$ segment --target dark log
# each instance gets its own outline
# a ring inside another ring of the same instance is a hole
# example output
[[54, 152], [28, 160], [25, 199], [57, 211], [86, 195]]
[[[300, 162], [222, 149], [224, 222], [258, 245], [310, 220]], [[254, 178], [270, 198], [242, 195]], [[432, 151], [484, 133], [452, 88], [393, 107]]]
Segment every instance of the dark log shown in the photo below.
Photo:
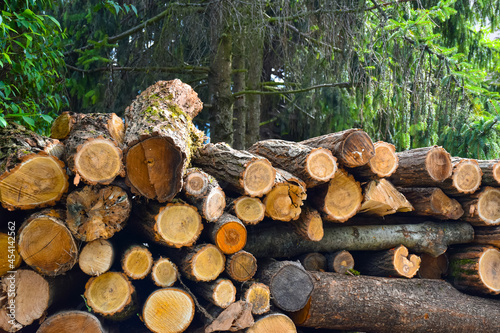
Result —
[[326, 255], [327, 271], [332, 272], [340, 273], [341, 274], [345, 274], [349, 271], [353, 269], [355, 265], [355, 261], [353, 257], [350, 252], [343, 250], [344, 251], [339, 251]]
[[255, 274], [257, 270], [257, 261], [255, 257], [250, 253], [242, 250], [234, 254], [227, 257], [225, 271], [229, 276], [232, 279], [239, 282], [244, 282], [250, 280]]
[[490, 245], [500, 248], [500, 226], [485, 226], [481, 227], [474, 227], [474, 238], [473, 243], [481, 244]]
[[398, 189], [408, 200], [414, 208], [412, 212], [413, 215], [428, 216], [440, 219], [446, 220], [450, 219], [455, 220], [460, 218], [464, 213], [461, 205], [458, 201], [447, 196], [440, 188], [434, 187], [406, 188], [399, 187]]
[[449, 265], [448, 257], [447, 252], [437, 257], [434, 257], [424, 253], [420, 255], [421, 260], [420, 267], [417, 274], [419, 278], [428, 279], [441, 279], [447, 274]]
[[327, 269], [327, 261], [326, 257], [322, 254], [317, 252], [312, 252], [314, 253], [310, 253], [299, 256], [298, 259], [306, 271], [326, 271]]

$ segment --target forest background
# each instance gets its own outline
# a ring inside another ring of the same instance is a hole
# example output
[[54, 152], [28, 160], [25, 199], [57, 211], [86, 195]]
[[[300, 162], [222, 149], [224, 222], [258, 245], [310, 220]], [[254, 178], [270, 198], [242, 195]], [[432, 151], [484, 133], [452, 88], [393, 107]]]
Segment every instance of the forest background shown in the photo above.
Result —
[[279, 138], [296, 141], [323, 134], [355, 127], [364, 129], [373, 139], [391, 142], [400, 150], [438, 144], [455, 156], [485, 159], [500, 158], [500, 41], [495, 39], [500, 11], [500, 1], [460, 0], [358, 0], [217, 0], [181, 1], [130, 0], [120, 1], [98, 0], [7, 0], [0, 3], [0, 127], [14, 120], [41, 133], [49, 133], [51, 120], [63, 111], [89, 112], [114, 112], [121, 116], [125, 109], [138, 94], [156, 81], [178, 78], [192, 86], [205, 104], [203, 111], [194, 121], [196, 125], [210, 135], [212, 142], [225, 141], [242, 150], [260, 139]]

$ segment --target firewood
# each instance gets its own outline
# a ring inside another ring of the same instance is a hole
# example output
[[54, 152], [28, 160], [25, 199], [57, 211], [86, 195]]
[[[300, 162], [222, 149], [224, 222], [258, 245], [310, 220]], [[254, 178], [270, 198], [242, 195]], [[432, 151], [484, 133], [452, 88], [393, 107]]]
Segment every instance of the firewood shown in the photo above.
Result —
[[491, 226], [500, 224], [500, 188], [487, 187], [471, 195], [457, 198], [462, 205], [464, 212], [462, 219], [469, 222], [475, 226]]
[[343, 250], [344, 251], [339, 251], [326, 255], [326, 263], [327, 271], [331, 272], [335, 272], [341, 274], [345, 274], [349, 271], [353, 269], [355, 265], [355, 261], [353, 257], [350, 252]]
[[398, 168], [399, 160], [395, 150], [395, 146], [389, 143], [381, 141], [374, 143], [374, 148], [375, 154], [365, 165], [350, 169], [350, 171], [357, 179], [370, 180], [377, 178], [381, 178], [390, 177], [396, 170]]
[[314, 284], [314, 290], [306, 307], [297, 313], [292, 314], [292, 318], [297, 326], [320, 328], [324, 329], [389, 333], [396, 332], [438, 332], [442, 333], [455, 332], [495, 332], [500, 330], [500, 324], [498, 320], [500, 313], [500, 301], [466, 295], [458, 291], [447, 282], [440, 280], [410, 279], [400, 279], [365, 276], [350, 276], [333, 273], [311, 272]]
[[327, 265], [327, 261], [326, 257], [322, 254], [317, 252], [311, 252], [313, 253], [308, 253], [300, 256], [298, 259], [306, 271], [326, 271]]
[[259, 198], [246, 196], [241, 196], [229, 202], [228, 208], [228, 212], [236, 216], [246, 225], [254, 225], [260, 222], [264, 219], [265, 215], [265, 206]]
[[500, 248], [500, 226], [484, 226], [480, 227], [474, 226], [474, 238], [473, 243], [481, 244], [490, 245]]
[[355, 256], [356, 268], [363, 274], [378, 276], [393, 277], [400, 277], [411, 278], [415, 276], [420, 266], [421, 258], [414, 254], [410, 255], [408, 250], [405, 246], [401, 245], [395, 248], [378, 252], [365, 252], [359, 253]]
[[184, 173], [190, 162], [193, 152], [201, 146], [203, 133], [196, 129], [192, 122], [192, 118], [201, 110], [202, 104], [197, 95], [189, 85], [182, 83], [179, 79], [170, 81], [159, 81], [142, 92], [125, 111], [125, 117], [127, 126], [124, 143], [124, 159], [126, 167], [126, 181], [133, 193], [162, 202], [168, 201], [175, 197], [182, 187]]
[[70, 231], [64, 224], [65, 214], [63, 210], [46, 209], [39, 212], [32, 214], [21, 226], [18, 232], [18, 246], [19, 252], [25, 263], [30, 266], [39, 273], [50, 276], [54, 276], [65, 273], [75, 265], [78, 259], [78, 247]]
[[268, 193], [274, 185], [276, 172], [269, 161], [262, 157], [254, 155], [245, 151], [236, 150], [223, 143], [209, 143], [197, 152], [194, 157], [194, 164], [203, 168], [204, 171], [210, 174], [218, 179], [222, 187], [251, 197], [260, 197]]
[[406, 199], [404, 195], [397, 190], [390, 182], [385, 179], [378, 180], [371, 180], [366, 186], [364, 190], [364, 200], [358, 212], [371, 215], [382, 216], [393, 214], [397, 212], [408, 212], [414, 209], [410, 202]]
[[296, 220], [300, 216], [302, 203], [307, 198], [305, 183], [291, 174], [281, 169], [276, 169], [276, 177], [275, 184], [270, 192], [266, 194], [263, 203], [265, 207], [265, 215], [275, 220], [284, 221]]
[[226, 262], [226, 266], [225, 271], [230, 278], [236, 281], [240, 282], [244, 282], [250, 280], [255, 274], [257, 270], [257, 260], [251, 253], [241, 250], [236, 253], [231, 255], [227, 257]]
[[105, 333], [106, 331], [103, 327], [98, 318], [89, 312], [74, 310], [60, 312], [51, 316], [44, 321], [37, 331], [37, 333]]
[[421, 260], [420, 267], [418, 271], [418, 277], [425, 279], [441, 279], [447, 274], [448, 270], [449, 263], [447, 253], [445, 253], [437, 257], [432, 256], [424, 253], [420, 255]]
[[216, 179], [197, 168], [191, 168], [186, 171], [186, 175], [184, 177], [184, 185], [182, 191], [187, 201], [198, 209], [203, 218], [204, 218], [209, 222], [217, 221], [223, 213], [226, 205], [225, 194], [219, 185]]
[[16, 234], [12, 232], [10, 237], [9, 234], [0, 232], [0, 277], [4, 275], [9, 271], [13, 271], [19, 267], [22, 263], [22, 259], [18, 251], [18, 245], [14, 236]]
[[365, 250], [370, 251], [389, 249], [401, 245], [405, 246], [412, 251], [418, 253], [426, 253], [437, 256], [443, 253], [447, 250], [448, 245], [468, 243], [473, 240], [473, 228], [468, 222], [428, 222], [416, 224], [370, 225], [347, 226], [329, 225], [324, 226], [324, 238], [319, 241], [308, 241], [303, 239], [294, 232], [292, 228], [280, 225], [270, 224], [264, 226], [260, 224], [249, 231], [246, 245], [244, 249], [258, 258], [269, 257], [288, 258], [311, 252], [333, 252], [338, 250], [357, 251]]
[[257, 142], [248, 149], [249, 152], [267, 158], [274, 166], [284, 170], [298, 177], [303, 180], [308, 188], [313, 187], [326, 182], [333, 177], [337, 169], [337, 160], [328, 149], [322, 148], [312, 148], [309, 146], [294, 142], [272, 139]]
[[319, 212], [316, 210], [306, 205], [302, 209], [300, 216], [297, 220], [291, 222], [294, 227], [295, 232], [306, 240], [314, 241], [318, 241], [322, 239], [324, 234], [323, 227], [323, 221]]
[[195, 292], [206, 300], [217, 306], [221, 308], [226, 308], [235, 301], [236, 297], [236, 288], [230, 279], [219, 278], [214, 281], [210, 282], [199, 282], [195, 285], [194, 290]]
[[359, 129], [350, 129], [340, 132], [332, 133], [302, 141], [299, 143], [315, 147], [328, 148], [341, 164], [347, 167], [355, 167], [365, 165], [375, 155], [375, 151], [372, 140], [367, 133]]
[[454, 196], [461, 196], [471, 194], [478, 190], [482, 183], [482, 172], [476, 160], [456, 157], [452, 157], [453, 171], [452, 176], [441, 183], [437, 184], [447, 195]]
[[151, 271], [153, 264], [153, 258], [151, 252], [144, 246], [139, 245], [135, 245], [130, 247], [123, 253], [122, 257], [121, 264], [123, 272], [130, 278], [134, 280], [142, 279], [146, 277]]
[[214, 244], [200, 244], [193, 247], [188, 248], [182, 253], [179, 267], [186, 277], [194, 281], [213, 281], [222, 273], [225, 267], [225, 256]]
[[225, 254], [232, 254], [238, 252], [245, 246], [247, 237], [247, 231], [243, 223], [236, 217], [225, 212], [215, 223], [210, 225], [210, 236], [213, 243]]
[[195, 310], [195, 304], [191, 296], [184, 290], [177, 288], [164, 288], [155, 291], [148, 297], [143, 307], [142, 314], [142, 318], [147, 328], [153, 332], [160, 333], [171, 333], [184, 332], [189, 326], [194, 318]]
[[63, 147], [59, 141], [43, 137], [32, 132], [19, 125], [11, 124], [4, 128], [0, 127], [0, 200], [4, 208], [11, 210], [40, 208], [54, 205], [68, 189], [68, 177], [66, 173], [64, 164], [60, 159], [62, 155]]
[[131, 211], [132, 205], [126, 191], [119, 187], [110, 185], [104, 187], [88, 186], [75, 190], [68, 195], [66, 206], [67, 210], [67, 218], [66, 222], [68, 227], [76, 238], [83, 241], [89, 242], [99, 238], [106, 239], [110, 238], [117, 232], [123, 229], [129, 217]]
[[74, 184], [77, 186], [81, 178], [85, 183], [92, 185], [101, 184], [109, 184], [118, 176], [125, 176], [125, 171], [122, 160], [123, 160], [122, 151], [120, 147], [123, 142], [125, 128], [121, 119], [113, 113], [95, 113], [93, 114], [87, 114], [79, 119], [73, 126], [68, 137], [65, 141], [65, 159], [69, 170], [75, 175]]
[[99, 276], [90, 278], [86, 284], [84, 295], [87, 304], [92, 310], [108, 319], [115, 320], [123, 320], [127, 319], [134, 314], [136, 310], [135, 289], [125, 274], [117, 272], [107, 272]]
[[246, 333], [281, 333], [285, 332], [290, 333], [297, 332], [296, 327], [292, 320], [284, 314], [280, 313], [273, 313], [258, 319], [253, 326], [248, 329]]
[[500, 274], [500, 251], [497, 247], [477, 245], [479, 246], [468, 246], [460, 249], [456, 249], [450, 256], [449, 275], [451, 281], [455, 287], [461, 290], [483, 294], [489, 294], [496, 295], [500, 294], [500, 280], [498, 277]]
[[[58, 116], [53, 122], [51, 126], [51, 132], [50, 137], [56, 139], [63, 140], [67, 138], [75, 124], [85, 116], [85, 114], [67, 111], [65, 111]], [[123, 126], [123, 121], [122, 124]]]
[[477, 160], [479, 167], [481, 170], [483, 175], [481, 180], [482, 186], [500, 186], [500, 160]]
[[151, 277], [156, 286], [161, 287], [172, 287], [177, 280], [179, 272], [177, 267], [170, 259], [161, 257], [157, 260], [156, 260], [152, 268]]
[[334, 177], [327, 184], [319, 186], [310, 191], [310, 198], [312, 203], [318, 210], [324, 214], [323, 217], [329, 221], [338, 222], [344, 222], [356, 214], [360, 207], [363, 199], [362, 191], [359, 182], [356, 181], [353, 176], [349, 174], [344, 170], [339, 168]]
[[200, 235], [203, 228], [201, 217], [195, 207], [181, 202], [175, 203], [161, 204], [150, 201], [135, 206], [134, 219], [137, 228], [147, 236], [150, 240], [160, 244], [175, 248], [186, 247], [193, 245]]
[[455, 199], [449, 197], [439, 188], [435, 187], [405, 188], [399, 187], [398, 189], [408, 200], [414, 208], [412, 212], [413, 215], [428, 216], [445, 220], [450, 219], [455, 220], [460, 218], [464, 213], [461, 204]]
[[[205, 333], [217, 332], [222, 331], [226, 331], [237, 332], [243, 329], [253, 326], [254, 320], [251, 312], [252, 304], [241, 300], [236, 302], [235, 302], [215, 316], [215, 318], [204, 330]], [[221, 308], [217, 308], [218, 310]]]
[[408, 187], [414, 187], [437, 186], [452, 175], [453, 166], [450, 155], [444, 148], [437, 146], [413, 149], [397, 153], [399, 160], [399, 165], [396, 171], [389, 179], [391, 183], [397, 186]]
[[263, 314], [269, 311], [270, 307], [271, 293], [269, 287], [265, 284], [258, 282], [251, 282], [243, 287], [242, 292], [242, 300], [251, 304], [252, 304], [252, 314], [259, 315]]
[[82, 271], [88, 275], [94, 276], [98, 276], [108, 271], [111, 267], [113, 263], [115, 255], [115, 250], [112, 244], [107, 240], [101, 239], [97, 239], [86, 244], [81, 251], [78, 260], [79, 266]]
[[282, 310], [291, 312], [300, 310], [306, 305], [313, 288], [313, 283], [310, 275], [302, 266], [299, 262], [271, 260], [260, 265], [258, 275], [261, 282], [268, 285], [272, 296], [272, 300], [275, 305]]

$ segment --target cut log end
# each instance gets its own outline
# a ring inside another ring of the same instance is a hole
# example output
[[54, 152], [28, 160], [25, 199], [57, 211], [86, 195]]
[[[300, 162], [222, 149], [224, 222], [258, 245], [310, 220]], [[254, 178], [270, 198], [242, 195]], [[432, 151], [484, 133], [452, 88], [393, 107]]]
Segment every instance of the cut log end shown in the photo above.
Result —
[[198, 238], [203, 228], [201, 218], [195, 207], [185, 204], [180, 203], [178, 204], [167, 204], [167, 206], [163, 208], [155, 218], [156, 222], [154, 227], [157, 234], [161, 237], [161, 241], [170, 246], [178, 248], [185, 246], [191, 246]]
[[230, 304], [234, 303], [236, 296], [236, 288], [230, 280], [226, 279], [219, 279], [213, 291], [213, 300], [216, 305], [222, 308], [227, 308]]
[[449, 197], [440, 189], [437, 189], [432, 193], [430, 201], [431, 209], [437, 214], [446, 218], [455, 220], [461, 217], [464, 213], [462, 207], [458, 201]]
[[247, 333], [292, 333], [297, 332], [296, 326], [292, 320], [287, 316], [283, 314], [279, 313], [274, 313], [261, 318], [255, 322], [253, 326], [247, 330]]
[[153, 265], [153, 260], [151, 252], [143, 246], [132, 246], [123, 254], [122, 259], [122, 268], [125, 274], [132, 279], [136, 280], [145, 278], [150, 272]]
[[500, 189], [497, 188], [487, 187], [481, 194], [478, 200], [477, 208], [480, 219], [487, 225], [496, 225], [500, 224]]
[[373, 173], [379, 177], [382, 178], [391, 176], [397, 169], [398, 165], [398, 157], [395, 152], [395, 146], [386, 142], [381, 141], [374, 143], [375, 156], [367, 163]]
[[492, 173], [493, 177], [497, 182], [499, 186], [500, 184], [500, 162], [498, 162], [493, 166], [493, 170]]
[[152, 266], [151, 276], [155, 284], [160, 287], [171, 287], [177, 281], [178, 277], [178, 270], [176, 265], [171, 261], [167, 258], [159, 258], [155, 263], [153, 267]]
[[12, 169], [3, 173], [0, 177], [0, 200], [5, 208], [10, 210], [19, 209], [29, 209], [54, 205], [68, 189], [68, 177], [65, 171], [63, 163], [57, 158], [40, 153], [28, 155], [18, 164]]
[[295, 221], [292, 222], [294, 226], [296, 233], [300, 236], [307, 240], [314, 241], [318, 241], [322, 240], [324, 235], [323, 222], [321, 216], [317, 210], [305, 206], [301, 213], [300, 217]]
[[142, 317], [145, 324], [152, 332], [161, 333], [171, 333], [184, 332], [193, 320], [195, 312], [195, 305], [193, 300], [189, 294], [183, 290], [176, 288], [165, 288], [156, 291], [151, 294], [146, 301], [143, 308]]
[[322, 209], [328, 219], [338, 222], [343, 222], [355, 215], [361, 206], [363, 199], [362, 191], [359, 182], [355, 181], [354, 177], [342, 170], [337, 172], [334, 178], [329, 182], [328, 191], [324, 199], [324, 205]]
[[225, 267], [225, 256], [217, 247], [211, 244], [205, 244], [207, 245], [202, 245], [198, 248], [193, 248], [194, 254], [189, 258], [185, 258], [185, 262], [183, 264], [182, 269], [191, 280], [198, 281], [213, 281], [222, 273]]
[[500, 294], [500, 278], [499, 280], [500, 272], [500, 252], [497, 248], [492, 248], [485, 251], [482, 255], [479, 260], [479, 275], [484, 285], [490, 290], [492, 294]]
[[120, 146], [122, 145], [124, 141], [125, 131], [125, 126], [123, 120], [118, 116], [114, 113], [112, 113], [108, 120], [107, 125], [108, 130], [111, 136]]
[[276, 173], [270, 162], [266, 159], [256, 159], [249, 162], [246, 166], [243, 177], [243, 187], [245, 194], [254, 197], [260, 197], [268, 193], [273, 187], [275, 179]]
[[225, 254], [232, 254], [242, 250], [246, 243], [247, 237], [247, 230], [241, 221], [231, 214], [224, 213], [218, 221], [214, 225], [211, 232], [211, 237], [215, 245]]
[[337, 170], [337, 160], [328, 149], [320, 148], [316, 148], [311, 151], [306, 160], [306, 170], [312, 179], [319, 181], [325, 182], [334, 177], [335, 173]]
[[420, 267], [418, 271], [418, 277], [425, 279], [442, 279], [446, 274], [448, 270], [448, 258], [446, 253], [436, 257], [424, 253], [420, 255], [421, 261]]
[[237, 199], [233, 202], [233, 208], [234, 212], [239, 219], [245, 224], [250, 225], [254, 225], [260, 222], [264, 219], [265, 215], [265, 206], [259, 198], [255, 198], [246, 196], [242, 196]]
[[79, 266], [82, 271], [88, 275], [97, 276], [102, 274], [108, 271], [113, 263], [114, 257], [114, 249], [112, 245], [109, 241], [101, 239], [97, 239], [86, 244], [83, 248], [79, 256]]
[[111, 317], [124, 311], [132, 302], [132, 295], [134, 292], [134, 288], [125, 275], [126, 274], [115, 272], [107, 272], [97, 277], [93, 277], [86, 283], [84, 295], [87, 301], [88, 306], [92, 308], [94, 312], [98, 313], [106, 317]]
[[122, 152], [112, 140], [102, 138], [88, 139], [85, 143], [78, 147], [78, 151], [74, 156], [74, 162], [73, 171], [79, 174], [84, 181], [90, 184], [109, 184], [119, 175], [124, 175], [122, 160]]
[[326, 257], [322, 254], [317, 252], [312, 252], [314, 253], [309, 253], [301, 256], [299, 259], [300, 262], [306, 271], [326, 271], [327, 265], [327, 261]]
[[56, 118], [52, 124], [50, 137], [56, 139], [62, 140], [68, 137], [70, 132], [73, 125], [73, 121], [72, 116], [70, 112], [64, 112]]
[[473, 193], [480, 187], [481, 183], [482, 172], [476, 160], [468, 159], [463, 159], [455, 165], [453, 171], [452, 182], [454, 187], [459, 193], [468, 194]]
[[262, 283], [255, 283], [257, 282], [251, 284], [245, 292], [243, 296], [243, 300], [251, 304], [252, 304], [252, 313], [256, 315], [260, 315], [265, 313], [270, 310], [270, 303], [271, 295], [270, 290], [268, 286]]
[[345, 166], [350, 167], [354, 167], [361, 166], [366, 164], [372, 159], [375, 154], [374, 146], [371, 139], [367, 133], [363, 131], [359, 130], [358, 131], [354, 131], [346, 137], [342, 144], [341, 151], [342, 161]]
[[350, 270], [354, 268], [355, 262], [353, 257], [350, 252], [343, 250], [345, 251], [339, 251], [327, 256], [327, 267], [328, 271], [342, 274], [346, 274]]
[[249, 281], [255, 274], [257, 270], [257, 261], [255, 257], [251, 253], [244, 251], [240, 251], [228, 257], [226, 263], [226, 271], [229, 276], [233, 279], [239, 282]]
[[419, 256], [413, 254], [409, 255], [408, 249], [404, 246], [399, 246], [394, 252], [394, 260], [393, 262], [394, 268], [398, 274], [400, 276], [408, 278], [415, 276], [420, 266], [421, 260]]
[[58, 313], [45, 320], [36, 333], [76, 333], [74, 332], [83, 333], [104, 333], [105, 331], [97, 317], [90, 313], [82, 311], [73, 310]]
[[431, 178], [437, 182], [441, 182], [448, 178], [452, 175], [453, 167], [449, 153], [445, 149], [441, 147], [436, 146], [429, 150], [426, 156], [425, 163], [426, 169]]
[[266, 196], [263, 201], [266, 208], [265, 215], [275, 220], [284, 221], [289, 221], [298, 219], [301, 213], [301, 206], [303, 205], [303, 201], [306, 197], [303, 186], [298, 186], [292, 183], [280, 183], [275, 185], [271, 191]]
[[203, 215], [208, 222], [213, 222], [217, 220], [223, 214], [226, 204], [225, 197], [225, 193], [219, 188], [215, 188], [210, 191], [204, 203], [203, 211]]
[[197, 197], [205, 194], [208, 188], [209, 180], [207, 176], [203, 171], [192, 168], [187, 171], [187, 175], [185, 176], [184, 185], [184, 191], [189, 195]]

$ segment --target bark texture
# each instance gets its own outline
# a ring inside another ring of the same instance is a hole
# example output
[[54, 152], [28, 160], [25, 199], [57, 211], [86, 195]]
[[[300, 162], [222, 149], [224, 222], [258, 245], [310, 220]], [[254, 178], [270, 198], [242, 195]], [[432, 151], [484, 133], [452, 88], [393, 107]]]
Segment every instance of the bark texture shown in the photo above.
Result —
[[500, 188], [486, 187], [470, 196], [460, 197], [458, 199], [462, 206], [464, 211], [463, 220], [467, 221], [476, 226], [494, 226], [500, 224]]
[[397, 188], [408, 200], [414, 208], [412, 212], [413, 215], [428, 216], [444, 220], [452, 219], [453, 220], [459, 219], [464, 213], [461, 204], [455, 199], [449, 197], [440, 189], [436, 187], [405, 188], [404, 188]]

